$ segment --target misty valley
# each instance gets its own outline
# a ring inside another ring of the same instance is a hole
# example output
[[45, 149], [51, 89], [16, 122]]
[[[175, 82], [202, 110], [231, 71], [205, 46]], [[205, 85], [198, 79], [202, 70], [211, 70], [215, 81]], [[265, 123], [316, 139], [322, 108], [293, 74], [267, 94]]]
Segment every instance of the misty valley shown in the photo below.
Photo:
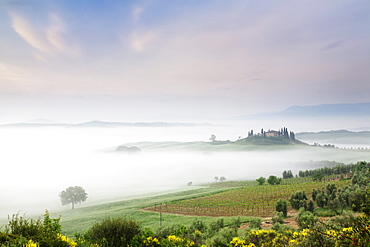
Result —
[[[237, 231], [259, 229], [257, 218], [271, 218], [259, 223], [263, 226], [261, 234], [273, 234], [271, 219], [275, 214], [275, 203], [280, 199], [288, 201], [289, 215], [279, 219], [293, 230], [301, 229], [295, 225], [298, 209], [294, 209], [288, 199], [299, 189], [306, 192], [302, 200], [309, 202], [313, 190], [320, 190], [332, 182], [338, 193], [351, 185], [351, 179], [356, 169], [356, 162], [370, 160], [369, 131], [294, 132], [286, 128], [249, 130], [231, 125], [184, 125], [164, 126], [158, 126], [32, 126], [4, 126], [0, 128], [0, 141], [2, 172], [0, 199], [0, 224], [6, 227], [13, 214], [13, 221], [21, 221], [20, 216], [37, 218], [48, 210], [44, 218], [61, 216], [62, 233], [69, 237], [71, 244], [74, 235], [83, 233], [99, 220], [111, 217], [122, 217], [137, 221], [143, 226], [159, 231], [176, 223], [190, 225], [199, 220], [211, 226], [217, 219], [219, 230], [235, 232], [234, 237], [238, 236]], [[71, 207], [69, 200], [65, 198], [62, 207], [60, 195], [73, 187], [83, 189], [85, 197]], [[199, 246], [207, 241], [194, 240], [184, 233], [179, 233], [185, 247], [193, 241], [192, 245]], [[336, 212], [320, 208], [315, 200], [316, 214], [335, 216]], [[159, 246], [145, 241], [138, 246]], [[207, 240], [208, 246], [220, 246], [211, 241]], [[235, 242], [230, 246], [249, 246]], [[171, 241], [165, 245], [160, 246], [171, 246]], [[108, 246], [101, 242], [99, 246]], [[252, 227], [257, 221], [257, 228]], [[77, 246], [84, 246], [81, 241]], [[274, 178], [276, 182], [268, 182]]]

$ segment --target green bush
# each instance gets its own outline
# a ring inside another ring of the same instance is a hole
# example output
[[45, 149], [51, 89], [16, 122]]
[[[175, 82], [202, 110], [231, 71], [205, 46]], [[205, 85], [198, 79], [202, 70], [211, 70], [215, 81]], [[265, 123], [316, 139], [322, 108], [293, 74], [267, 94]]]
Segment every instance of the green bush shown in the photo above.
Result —
[[42, 233], [42, 225], [43, 225], [40, 219], [35, 220], [33, 219], [27, 219], [23, 216], [18, 215], [20, 214], [15, 214], [10, 218], [9, 216], [8, 219], [9, 221], [7, 226], [5, 226], [6, 232], [8, 232], [14, 235], [22, 236], [23, 237], [29, 239], [33, 238], [33, 239], [38, 236]]
[[276, 211], [278, 212], [282, 212], [284, 217], [287, 217], [287, 201], [283, 199], [279, 199], [276, 204]]
[[190, 233], [191, 232], [195, 232], [197, 230], [203, 233], [207, 231], [207, 226], [204, 222], [199, 220], [194, 220], [196, 221], [193, 221], [189, 228]]
[[275, 230], [276, 232], [285, 233], [288, 231], [292, 231], [295, 230], [291, 227], [287, 225], [282, 224], [282, 223], [277, 222], [273, 224], [271, 228], [271, 230]]
[[183, 236], [187, 234], [188, 234], [189, 230], [187, 227], [179, 224], [175, 224], [177, 225], [172, 225], [158, 229], [155, 236], [161, 239], [167, 238], [167, 236], [174, 235], [179, 236]]
[[279, 223], [282, 224], [284, 223], [284, 216], [282, 212], [277, 212], [275, 216], [273, 217], [272, 218], [273, 224]]
[[209, 224], [209, 228], [208, 232], [209, 236], [214, 236], [218, 231], [224, 227], [224, 219], [221, 218], [216, 221], [214, 221]]
[[239, 228], [241, 224], [241, 221], [240, 217], [238, 217], [233, 219], [232, 220], [230, 226], [230, 227], [235, 228]]
[[262, 225], [262, 219], [260, 218], [255, 217], [257, 218], [251, 218], [249, 222], [249, 227], [247, 228], [252, 229], [260, 229], [262, 228], [261, 223]]
[[298, 210], [302, 207], [305, 208], [307, 207], [307, 203], [306, 200], [308, 199], [306, 195], [305, 191], [298, 191], [294, 194], [292, 194], [289, 200], [292, 207], [293, 208], [297, 210]]
[[87, 237], [91, 243], [101, 245], [99, 246], [105, 247], [128, 246], [135, 237], [141, 235], [141, 227], [136, 221], [128, 219], [120, 218], [107, 218], [98, 223], [94, 224], [87, 232]]
[[301, 210], [298, 215], [297, 218], [297, 222], [300, 228], [301, 229], [305, 229], [312, 228], [316, 223], [318, 219], [312, 212], [308, 211]]
[[9, 220], [8, 225], [4, 226], [7, 233], [6, 235], [2, 234], [1, 241], [0, 243], [6, 246], [25, 246], [29, 239], [36, 243], [41, 247], [67, 247], [71, 246], [71, 240], [63, 239], [60, 233], [61, 231], [60, 218], [52, 219], [49, 215], [48, 211], [45, 212], [43, 220], [26, 219], [25, 217], [18, 214], [13, 215]]

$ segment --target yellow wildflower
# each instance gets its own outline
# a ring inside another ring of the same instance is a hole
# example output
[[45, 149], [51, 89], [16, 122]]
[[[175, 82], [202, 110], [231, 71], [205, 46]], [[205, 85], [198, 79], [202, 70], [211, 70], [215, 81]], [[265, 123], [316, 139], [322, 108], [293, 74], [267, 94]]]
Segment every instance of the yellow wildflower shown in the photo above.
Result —
[[300, 233], [302, 234], [300, 235], [306, 236], [308, 234], [309, 230], [310, 229], [303, 229]]
[[77, 243], [73, 240], [65, 236], [64, 236], [59, 233], [58, 232], [57, 238], [58, 236], [58, 239], [64, 242], [67, 242], [68, 243], [70, 247], [74, 247], [77, 246]]
[[326, 234], [332, 237], [336, 237], [337, 236], [337, 232], [333, 230], [328, 230], [327, 229]]
[[40, 246], [36, 243], [35, 243], [31, 240], [29, 240], [27, 244], [26, 243], [25, 247], [38, 247]]
[[352, 232], [353, 230], [353, 228], [351, 227], [347, 228], [343, 228], [342, 231], [345, 232]]

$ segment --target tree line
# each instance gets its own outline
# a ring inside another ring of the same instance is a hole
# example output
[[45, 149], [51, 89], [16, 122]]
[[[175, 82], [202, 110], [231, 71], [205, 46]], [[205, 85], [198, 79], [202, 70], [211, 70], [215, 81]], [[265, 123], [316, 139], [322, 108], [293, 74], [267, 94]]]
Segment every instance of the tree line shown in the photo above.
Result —
[[[296, 134], [292, 131], [289, 131], [288, 128], [284, 127], [283, 126], [280, 130], [276, 131], [278, 137], [282, 137], [286, 139], [294, 141], [296, 140], [295, 135]], [[260, 132], [259, 133], [255, 133], [253, 129], [248, 132], [248, 137], [257, 136], [263, 136], [265, 139], [266, 137], [266, 133], [267, 133], [271, 132], [270, 128], [267, 132], [262, 128]]]

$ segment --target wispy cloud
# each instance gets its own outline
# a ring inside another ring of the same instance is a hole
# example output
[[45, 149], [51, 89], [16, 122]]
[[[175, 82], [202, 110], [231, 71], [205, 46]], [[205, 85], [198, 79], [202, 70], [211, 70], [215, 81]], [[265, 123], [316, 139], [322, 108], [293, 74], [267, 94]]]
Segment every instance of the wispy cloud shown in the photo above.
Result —
[[344, 40], [340, 40], [342, 41], [333, 42], [326, 45], [322, 47], [319, 51], [326, 51], [334, 49], [341, 46], [345, 43]]
[[9, 81], [22, 81], [22, 78], [25, 77], [20, 74], [22, 74], [20, 69], [18, 67], [0, 62], [0, 79], [3, 79]]
[[45, 53], [50, 53], [50, 47], [48, 43], [45, 39], [43, 35], [39, 33], [36, 29], [34, 29], [24, 17], [17, 13], [11, 13], [12, 22], [12, 26], [15, 32], [19, 34], [28, 44], [36, 49]]
[[57, 49], [62, 51], [67, 49], [67, 47], [63, 38], [62, 34], [66, 32], [66, 29], [64, 24], [60, 17], [55, 13], [50, 13], [49, 17], [51, 24], [49, 28], [47, 29], [46, 33], [48, 41]]
[[42, 27], [34, 28], [31, 23], [32, 22], [19, 13], [13, 12], [11, 14], [12, 22], [12, 26], [15, 32], [19, 35], [31, 46], [41, 53], [34, 53], [35, 58], [41, 61], [46, 61], [45, 55], [48, 56], [62, 53], [64, 55], [68, 55], [72, 56], [77, 53], [75, 47], [67, 43], [65, 37], [68, 31], [66, 26], [61, 17], [56, 13], [50, 13], [48, 17], [49, 22], [46, 27]]

